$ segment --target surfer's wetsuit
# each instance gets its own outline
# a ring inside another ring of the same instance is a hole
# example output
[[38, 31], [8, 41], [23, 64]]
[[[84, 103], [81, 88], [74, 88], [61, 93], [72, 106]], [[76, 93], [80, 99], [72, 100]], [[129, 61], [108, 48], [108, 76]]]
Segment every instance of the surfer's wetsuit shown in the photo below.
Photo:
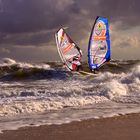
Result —
[[81, 67], [81, 63], [79, 59], [79, 57], [74, 57], [72, 63], [71, 61], [72, 65], [72, 70], [75, 71], [79, 71]]
[[[73, 59], [71, 63], [72, 63], [72, 70], [74, 71], [78, 71], [83, 68], [82, 67], [80, 60], [81, 60], [81, 58], [76, 56], [74, 57], [73, 58]], [[82, 56], [82, 52], [80, 48], [74, 44], [74, 47], [77, 48], [77, 49], [80, 53], [80, 56]]]
[[75, 60], [73, 61], [72, 62], [72, 69], [75, 71], [79, 71], [80, 67], [81, 69], [81, 65], [80, 61]]

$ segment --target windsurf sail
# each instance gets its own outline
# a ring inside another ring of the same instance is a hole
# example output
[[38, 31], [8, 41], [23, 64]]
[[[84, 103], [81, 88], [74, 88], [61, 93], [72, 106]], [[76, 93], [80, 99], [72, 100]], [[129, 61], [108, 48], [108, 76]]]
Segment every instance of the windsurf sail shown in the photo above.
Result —
[[104, 63], [110, 60], [110, 44], [109, 29], [108, 20], [106, 18], [102, 17], [97, 17], [93, 26], [90, 37], [89, 41], [88, 50], [88, 61], [90, 69], [92, 70], [100, 68]]
[[80, 48], [76, 45], [65, 31], [62, 27], [61, 29], [58, 30], [55, 35], [57, 46], [58, 51], [61, 59], [65, 65], [68, 70], [70, 71], [74, 71], [76, 70], [74, 66], [76, 65], [74, 64], [79, 65], [81, 60], [82, 54], [82, 52]]

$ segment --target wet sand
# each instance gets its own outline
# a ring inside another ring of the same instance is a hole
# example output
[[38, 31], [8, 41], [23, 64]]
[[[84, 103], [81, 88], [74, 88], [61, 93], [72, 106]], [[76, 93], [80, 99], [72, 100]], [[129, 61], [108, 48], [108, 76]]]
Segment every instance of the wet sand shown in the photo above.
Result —
[[0, 135], [0, 140], [140, 140], [140, 114], [132, 114], [130, 115], [126, 115], [117, 117], [100, 119], [94, 120], [96, 119], [92, 119], [79, 122], [73, 122], [68, 124], [58, 125], [54, 125], [46, 126], [48, 125], [36, 127], [29, 127], [21, 128], [18, 130], [8, 131], [4, 131], [4, 133]]

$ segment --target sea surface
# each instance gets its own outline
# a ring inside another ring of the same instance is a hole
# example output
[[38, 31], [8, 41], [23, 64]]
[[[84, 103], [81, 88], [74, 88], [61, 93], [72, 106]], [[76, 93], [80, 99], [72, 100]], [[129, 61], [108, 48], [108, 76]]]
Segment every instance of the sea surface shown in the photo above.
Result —
[[[140, 113], [140, 60], [113, 60], [109, 63], [104, 65], [97, 73], [95, 76], [82, 75], [77, 72], [68, 72], [62, 64], [61, 62], [28, 63], [18, 62], [9, 58], [6, 58], [0, 61], [0, 131], [17, 129], [21, 127], [28, 126], [37, 126], [46, 124], [50, 125], [54, 124], [58, 124], [68, 123], [72, 121], [79, 121], [93, 118], [98, 119], [106, 117], [111, 117], [115, 116], [128, 114], [133, 113]], [[83, 61], [83, 70], [89, 71], [87, 63]]]

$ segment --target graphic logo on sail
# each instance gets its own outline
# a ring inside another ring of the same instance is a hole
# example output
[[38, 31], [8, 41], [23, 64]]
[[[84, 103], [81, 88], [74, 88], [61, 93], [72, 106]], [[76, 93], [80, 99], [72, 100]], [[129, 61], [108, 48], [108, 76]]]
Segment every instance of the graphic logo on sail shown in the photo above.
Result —
[[102, 36], [104, 32], [105, 34], [106, 28], [106, 27], [104, 23], [104, 22], [99, 20], [96, 24], [95, 27], [95, 34], [98, 36], [102, 34]]

